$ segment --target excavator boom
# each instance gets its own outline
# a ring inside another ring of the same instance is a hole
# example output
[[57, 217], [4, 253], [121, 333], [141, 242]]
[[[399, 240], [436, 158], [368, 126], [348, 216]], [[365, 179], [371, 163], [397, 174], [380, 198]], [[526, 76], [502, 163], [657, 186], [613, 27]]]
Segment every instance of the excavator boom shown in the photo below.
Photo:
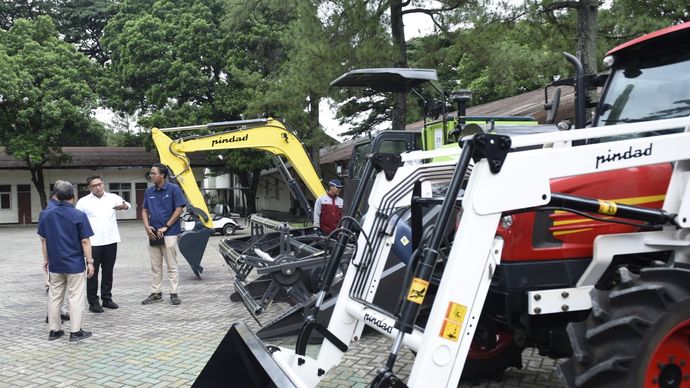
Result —
[[[286, 157], [314, 197], [317, 198], [325, 193], [321, 180], [317, 174], [301, 141], [278, 120], [270, 118], [266, 119], [221, 122], [203, 125], [160, 129], [152, 128], [152, 137], [157, 149], [161, 163], [167, 165], [171, 172], [171, 177], [175, 178], [185, 194], [189, 203], [189, 211], [196, 216], [205, 228], [186, 232], [179, 238], [179, 249], [198, 277], [203, 270], [200, 264], [208, 239], [213, 230], [212, 219], [194, 175], [187, 154], [192, 152], [249, 149], [263, 150], [279, 157]], [[173, 140], [165, 132], [205, 129], [228, 129], [232, 129], [225, 132], [191, 136]]]

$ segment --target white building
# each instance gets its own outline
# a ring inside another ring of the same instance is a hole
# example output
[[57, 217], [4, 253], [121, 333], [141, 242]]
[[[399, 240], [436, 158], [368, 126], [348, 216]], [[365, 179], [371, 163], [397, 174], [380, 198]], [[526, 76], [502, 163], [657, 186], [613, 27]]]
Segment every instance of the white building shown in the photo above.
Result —
[[[43, 169], [46, 195], [49, 199], [51, 184], [57, 180], [66, 180], [76, 185], [79, 198], [89, 193], [85, 178], [94, 175], [101, 175], [106, 185], [106, 191], [116, 193], [133, 205], [129, 210], [116, 213], [119, 219], [141, 219], [141, 208], [144, 192], [151, 183], [147, 179], [152, 164], [160, 161], [154, 151], [147, 151], [142, 147], [63, 147], [63, 152], [71, 156], [71, 161], [59, 167], [48, 165]], [[42, 209], [38, 192], [31, 180], [30, 172], [26, 163], [6, 154], [5, 149], [0, 147], [0, 224], [27, 224], [37, 222], [39, 213]], [[210, 164], [202, 154], [199, 158], [193, 158], [194, 172], [197, 180], [203, 179], [203, 168]]]

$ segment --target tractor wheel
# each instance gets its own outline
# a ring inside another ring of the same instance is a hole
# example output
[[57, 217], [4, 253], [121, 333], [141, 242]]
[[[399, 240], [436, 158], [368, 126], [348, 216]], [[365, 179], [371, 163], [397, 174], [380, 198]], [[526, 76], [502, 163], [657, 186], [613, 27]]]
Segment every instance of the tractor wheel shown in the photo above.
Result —
[[474, 384], [478, 384], [482, 380], [488, 379], [498, 381], [502, 380], [503, 372], [510, 367], [522, 368], [522, 354], [523, 348], [519, 347], [513, 340], [513, 335], [507, 332], [499, 331], [496, 334], [496, 342], [494, 346], [490, 347], [482, 346], [476, 343], [471, 345], [462, 373], [461, 380]]
[[232, 235], [235, 233], [236, 227], [232, 224], [226, 224], [223, 228], [223, 234], [227, 236]]
[[573, 350], [573, 357], [558, 366], [561, 380], [567, 387], [656, 387], [667, 388], [690, 387], [690, 270], [677, 268], [648, 268], [641, 271], [639, 275], [631, 275], [624, 269], [620, 270], [624, 281], [611, 290], [593, 290], [592, 295], [592, 312], [586, 321], [569, 324], [568, 332]]

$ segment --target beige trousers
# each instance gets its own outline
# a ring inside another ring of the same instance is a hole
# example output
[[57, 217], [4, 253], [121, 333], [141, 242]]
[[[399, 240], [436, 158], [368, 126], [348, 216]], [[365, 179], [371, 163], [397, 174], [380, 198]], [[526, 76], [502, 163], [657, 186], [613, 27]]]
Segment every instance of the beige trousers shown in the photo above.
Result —
[[178, 268], [176, 247], [177, 241], [177, 236], [164, 236], [165, 244], [157, 246], [149, 246], [149, 250], [151, 262], [152, 280], [152, 284], [151, 293], [161, 293], [163, 278], [163, 260], [165, 260], [168, 278], [170, 283], [170, 294], [177, 294], [178, 278]]
[[49, 284], [48, 307], [49, 330], [53, 331], [57, 331], [61, 329], [61, 324], [60, 309], [63, 303], [66, 294], [69, 301], [69, 307], [71, 332], [77, 332], [82, 329], [83, 315], [85, 307], [86, 295], [86, 272], [71, 274], [55, 273], [49, 272]]
[[[66, 315], [69, 313], [69, 299], [65, 299], [63, 303], [60, 310], [61, 310], [61, 314]], [[49, 281], [50, 277], [49, 273], [45, 273], [45, 286], [48, 291], [50, 287], [50, 283]]]

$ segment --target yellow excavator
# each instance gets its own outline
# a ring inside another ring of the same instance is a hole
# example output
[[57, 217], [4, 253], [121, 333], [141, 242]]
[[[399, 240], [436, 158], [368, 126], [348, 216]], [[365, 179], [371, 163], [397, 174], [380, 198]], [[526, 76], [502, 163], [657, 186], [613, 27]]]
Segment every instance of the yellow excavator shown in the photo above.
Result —
[[[170, 177], [175, 179], [183, 191], [188, 201], [187, 211], [198, 221], [194, 230], [184, 232], [180, 237], [178, 243], [180, 251], [188, 262], [196, 276], [200, 278], [203, 268], [200, 264], [209, 238], [213, 231], [213, 223], [208, 209], [193, 173], [187, 154], [192, 152], [249, 149], [263, 150], [277, 156], [280, 171], [286, 179], [290, 191], [308, 215], [312, 213], [312, 207], [296, 180], [291, 177], [282, 158], [286, 158], [315, 198], [325, 194], [321, 180], [310, 160], [302, 142], [280, 121], [272, 118], [261, 119], [218, 122], [201, 125], [152, 129], [152, 137], [158, 152], [161, 163], [165, 164], [171, 172]], [[197, 130], [223, 131], [204, 135], [192, 135], [172, 140], [166, 133], [171, 132]]]

